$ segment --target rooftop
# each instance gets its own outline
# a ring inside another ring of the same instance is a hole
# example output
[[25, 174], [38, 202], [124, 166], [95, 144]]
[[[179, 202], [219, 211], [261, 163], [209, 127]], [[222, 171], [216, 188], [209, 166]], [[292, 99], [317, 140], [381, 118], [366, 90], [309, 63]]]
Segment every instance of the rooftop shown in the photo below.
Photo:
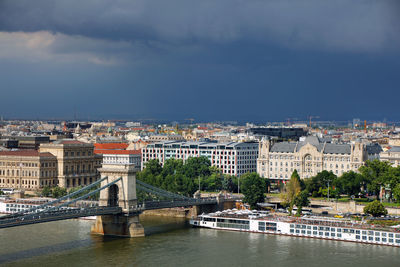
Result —
[[11, 156], [28, 157], [54, 157], [54, 155], [48, 152], [40, 152], [36, 150], [18, 150], [14, 151], [0, 151], [0, 156]]
[[99, 149], [95, 149], [94, 152], [96, 154], [101, 154], [105, 155], [109, 154], [118, 155], [139, 155], [141, 154], [141, 150], [113, 150]]

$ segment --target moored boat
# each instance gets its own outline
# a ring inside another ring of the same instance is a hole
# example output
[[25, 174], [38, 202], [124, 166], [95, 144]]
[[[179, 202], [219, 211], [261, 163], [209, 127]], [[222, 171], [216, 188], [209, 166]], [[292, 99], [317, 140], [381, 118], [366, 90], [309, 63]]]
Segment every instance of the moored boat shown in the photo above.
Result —
[[268, 214], [267, 212], [233, 211], [229, 211], [207, 214], [203, 214], [190, 220], [190, 224], [196, 227], [202, 227], [216, 229], [238, 231], [271, 234], [275, 234], [300, 237], [314, 238], [372, 244], [393, 246], [400, 247], [400, 233], [397, 228], [381, 227], [371, 225], [346, 219], [313, 216], [305, 217], [278, 216], [274, 214]]

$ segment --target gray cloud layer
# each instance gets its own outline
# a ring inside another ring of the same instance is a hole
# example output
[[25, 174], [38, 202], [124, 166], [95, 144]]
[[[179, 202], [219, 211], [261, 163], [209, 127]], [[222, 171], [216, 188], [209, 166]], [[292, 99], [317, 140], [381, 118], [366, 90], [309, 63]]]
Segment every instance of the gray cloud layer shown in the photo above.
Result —
[[58, 32], [69, 35], [80, 35], [92, 38], [107, 39], [116, 41], [141, 42], [148, 43], [155, 42], [176, 46], [208, 43], [223, 44], [235, 41], [247, 41], [273, 43], [296, 49], [315, 49], [333, 51], [349, 51], [372, 52], [390, 49], [394, 50], [400, 45], [400, 31], [399, 0], [338, 0], [332, 1], [310, 0], [301, 1], [289, 0], [272, 0], [268, 1], [254, 0], [204, 0], [200, 1], [188, 0], [90, 0], [83, 1], [77, 0], [60, 1], [48, 0], [1, 0], [0, 5], [0, 31], [45, 31]]

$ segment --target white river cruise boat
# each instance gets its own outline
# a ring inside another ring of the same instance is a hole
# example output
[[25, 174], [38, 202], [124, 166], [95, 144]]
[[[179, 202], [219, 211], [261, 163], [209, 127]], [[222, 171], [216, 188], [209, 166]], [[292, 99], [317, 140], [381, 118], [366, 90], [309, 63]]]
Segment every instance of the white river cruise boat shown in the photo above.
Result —
[[342, 241], [347, 241], [361, 243], [394, 246], [400, 247], [400, 231], [396, 228], [387, 228], [370, 225], [366, 223], [357, 222], [346, 219], [333, 218], [313, 216], [309, 217], [300, 217], [280, 216], [273, 214], [268, 214], [267, 212], [235, 211], [226, 211], [200, 215], [190, 220], [190, 224], [196, 227], [202, 227], [216, 229], [269, 234], [287, 235], [288, 236], [314, 238]]

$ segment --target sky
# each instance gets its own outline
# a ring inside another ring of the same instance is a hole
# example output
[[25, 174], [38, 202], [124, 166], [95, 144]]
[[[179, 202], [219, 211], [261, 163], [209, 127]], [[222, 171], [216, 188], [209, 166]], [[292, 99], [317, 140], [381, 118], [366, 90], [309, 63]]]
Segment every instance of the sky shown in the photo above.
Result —
[[0, 114], [7, 118], [45, 119], [73, 119], [75, 115], [80, 119], [145, 119], [178, 120], [193, 118], [197, 121], [219, 121], [224, 120], [255, 121], [304, 120], [309, 116], [319, 116], [319, 120], [349, 120], [353, 119], [400, 121], [399, 105], [400, 91], [400, 0], [338, 0], [332, 1], [310, 0], [126, 0], [0, 0]]

